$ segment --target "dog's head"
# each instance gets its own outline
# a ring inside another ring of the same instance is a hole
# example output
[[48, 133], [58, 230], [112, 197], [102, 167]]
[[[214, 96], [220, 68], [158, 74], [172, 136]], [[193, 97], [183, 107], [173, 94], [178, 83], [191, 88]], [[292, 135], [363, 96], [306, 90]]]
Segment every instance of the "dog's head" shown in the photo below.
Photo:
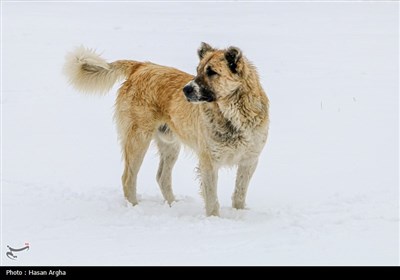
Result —
[[242, 79], [244, 64], [244, 59], [241, 50], [232, 46], [224, 50], [215, 49], [203, 42], [198, 50], [198, 54], [200, 61], [197, 70], [197, 74], [194, 79], [184, 86], [183, 91], [187, 100], [194, 103], [219, 101], [218, 100], [233, 94], [235, 93], [242, 83]]

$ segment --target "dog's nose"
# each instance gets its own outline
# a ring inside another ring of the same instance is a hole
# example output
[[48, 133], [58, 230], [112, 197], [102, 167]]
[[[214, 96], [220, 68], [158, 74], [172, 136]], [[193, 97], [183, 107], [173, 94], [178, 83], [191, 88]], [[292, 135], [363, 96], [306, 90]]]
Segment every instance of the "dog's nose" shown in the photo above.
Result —
[[189, 85], [186, 85], [183, 89], [183, 93], [184, 91], [185, 95], [189, 95], [189, 94], [193, 93], [194, 89], [193, 86]]

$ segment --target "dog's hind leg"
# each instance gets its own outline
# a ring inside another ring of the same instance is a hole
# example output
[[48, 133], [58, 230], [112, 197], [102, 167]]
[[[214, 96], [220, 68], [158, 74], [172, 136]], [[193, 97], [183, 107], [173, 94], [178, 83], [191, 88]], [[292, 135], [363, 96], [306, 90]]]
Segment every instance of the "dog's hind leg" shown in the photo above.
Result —
[[245, 205], [245, 203], [246, 195], [249, 183], [252, 176], [253, 175], [257, 165], [257, 160], [245, 165], [239, 165], [237, 172], [235, 190], [232, 196], [232, 207], [238, 209], [244, 209]]
[[137, 179], [137, 175], [144, 158], [146, 152], [149, 146], [152, 137], [152, 133], [147, 133], [136, 131], [132, 131], [131, 136], [133, 137], [129, 137], [124, 141], [122, 149], [125, 163], [125, 167], [122, 179], [124, 194], [127, 200], [133, 205], [137, 205], [136, 189]]
[[180, 149], [180, 144], [176, 141], [168, 142], [164, 141], [162, 137], [156, 137], [156, 141], [158, 148], [160, 157], [160, 161], [156, 179], [158, 183], [164, 198], [170, 206], [175, 199], [172, 189], [172, 170], [175, 163], [178, 157]]

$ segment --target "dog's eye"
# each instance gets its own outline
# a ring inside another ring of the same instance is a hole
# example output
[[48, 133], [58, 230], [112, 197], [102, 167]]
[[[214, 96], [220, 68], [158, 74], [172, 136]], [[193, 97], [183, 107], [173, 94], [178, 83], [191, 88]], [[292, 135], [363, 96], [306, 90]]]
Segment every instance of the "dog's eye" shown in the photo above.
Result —
[[214, 71], [211, 67], [207, 67], [206, 71], [206, 75], [209, 77], [213, 76], [217, 74], [218, 73]]

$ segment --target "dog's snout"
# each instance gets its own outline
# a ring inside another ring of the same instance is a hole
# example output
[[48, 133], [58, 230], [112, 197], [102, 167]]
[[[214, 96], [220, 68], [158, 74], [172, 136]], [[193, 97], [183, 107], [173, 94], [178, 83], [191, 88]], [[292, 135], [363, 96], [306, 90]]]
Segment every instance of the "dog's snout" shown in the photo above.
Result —
[[192, 94], [194, 90], [194, 87], [190, 85], [186, 85], [183, 89], [183, 91], [185, 94], [186, 95]]

